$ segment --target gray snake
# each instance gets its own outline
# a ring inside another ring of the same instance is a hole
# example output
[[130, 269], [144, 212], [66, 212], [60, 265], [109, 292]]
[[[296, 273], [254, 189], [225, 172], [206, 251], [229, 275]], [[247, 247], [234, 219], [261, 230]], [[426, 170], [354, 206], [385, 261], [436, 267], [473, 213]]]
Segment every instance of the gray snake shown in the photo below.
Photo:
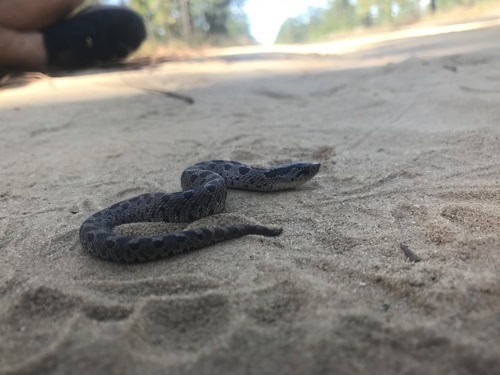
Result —
[[251, 234], [267, 236], [279, 236], [283, 230], [253, 224], [231, 225], [212, 228], [199, 228], [152, 236], [130, 236], [118, 234], [112, 230], [116, 226], [127, 223], [161, 221], [175, 223], [191, 222], [204, 217], [223, 212], [228, 188], [265, 192], [292, 189], [308, 181], [318, 173], [321, 164], [301, 162], [275, 166], [267, 169], [254, 167], [232, 161], [214, 160], [199, 163], [189, 167], [182, 173], [181, 179], [182, 191], [171, 193], [149, 193], [133, 197], [117, 203], [94, 214], [85, 220], [80, 227], [79, 236], [82, 247], [94, 256], [110, 261], [126, 263], [134, 263], [150, 261], [204, 247], [214, 243], [237, 238]]

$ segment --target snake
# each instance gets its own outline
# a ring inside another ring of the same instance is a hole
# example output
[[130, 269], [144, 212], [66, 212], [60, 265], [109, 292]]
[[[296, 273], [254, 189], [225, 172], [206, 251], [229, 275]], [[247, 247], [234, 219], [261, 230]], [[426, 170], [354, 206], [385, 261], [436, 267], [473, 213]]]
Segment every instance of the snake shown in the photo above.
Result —
[[238, 238], [248, 235], [258, 235], [270, 237], [282, 234], [282, 228], [251, 224], [224, 225], [211, 228], [199, 228], [149, 236], [134, 236], [118, 234], [113, 230], [117, 226], [130, 223], [147, 222], [189, 223], [210, 215], [214, 215], [224, 211], [227, 193], [227, 189], [238, 189], [262, 192], [269, 192], [292, 189], [309, 181], [317, 174], [320, 168], [321, 163], [299, 162], [278, 165], [268, 168], [260, 168], [234, 161], [222, 160], [211, 160], [194, 164], [183, 171], [181, 177], [182, 191], [170, 193], [160, 192], [143, 194], [121, 201], [101, 210], [84, 220], [80, 227], [79, 236], [81, 246], [93, 256], [109, 261], [123, 263], [139, 263], [157, 260], [208, 246], [220, 242]]

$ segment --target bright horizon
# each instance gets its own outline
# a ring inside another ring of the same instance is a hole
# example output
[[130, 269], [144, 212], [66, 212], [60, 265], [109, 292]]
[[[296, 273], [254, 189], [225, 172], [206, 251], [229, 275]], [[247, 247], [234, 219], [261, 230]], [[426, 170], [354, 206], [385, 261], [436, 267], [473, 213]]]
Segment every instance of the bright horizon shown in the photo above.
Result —
[[251, 33], [258, 42], [267, 45], [273, 44], [276, 38], [282, 24], [289, 18], [294, 17], [306, 12], [309, 7], [326, 7], [328, 0], [273, 0], [247, 0], [245, 4], [244, 9], [249, 19]]

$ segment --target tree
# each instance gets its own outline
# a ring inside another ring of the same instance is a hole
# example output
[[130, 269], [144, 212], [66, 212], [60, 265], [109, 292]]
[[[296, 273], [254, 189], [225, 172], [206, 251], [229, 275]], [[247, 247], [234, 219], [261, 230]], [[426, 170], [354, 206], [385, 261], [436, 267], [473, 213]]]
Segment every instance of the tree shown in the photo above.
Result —
[[188, 0], [180, 0], [181, 2], [181, 10], [183, 25], [183, 34], [185, 39], [189, 42], [192, 40], [192, 18], [191, 14], [190, 1]]
[[436, 11], [436, 0], [431, 0], [430, 3], [430, 8], [432, 13], [435, 13]]
[[180, 40], [189, 43], [195, 43], [236, 41], [249, 43], [253, 41], [250, 35], [248, 20], [242, 11], [245, 0], [126, 0], [122, 0], [144, 16], [151, 36], [157, 41], [164, 42], [175, 40]]
[[276, 40], [276, 43], [302, 43], [308, 41], [308, 36], [307, 25], [304, 21], [299, 18], [291, 18], [286, 20], [281, 27]]

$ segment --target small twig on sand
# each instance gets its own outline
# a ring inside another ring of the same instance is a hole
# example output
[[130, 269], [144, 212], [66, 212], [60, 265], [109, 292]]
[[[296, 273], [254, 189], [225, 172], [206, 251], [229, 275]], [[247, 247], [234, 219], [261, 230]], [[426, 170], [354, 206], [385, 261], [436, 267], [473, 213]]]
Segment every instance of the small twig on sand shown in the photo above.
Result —
[[166, 91], [154, 89], [144, 88], [139, 88], [140, 90], [151, 93], [163, 95], [172, 98], [180, 100], [185, 102], [188, 104], [194, 104], [194, 100], [192, 97], [184, 95], [174, 92], [170, 91]]
[[422, 259], [418, 256], [411, 250], [410, 249], [408, 244], [401, 242], [400, 245], [400, 247], [406, 257], [408, 257], [411, 261], [416, 262], [420, 262]]

